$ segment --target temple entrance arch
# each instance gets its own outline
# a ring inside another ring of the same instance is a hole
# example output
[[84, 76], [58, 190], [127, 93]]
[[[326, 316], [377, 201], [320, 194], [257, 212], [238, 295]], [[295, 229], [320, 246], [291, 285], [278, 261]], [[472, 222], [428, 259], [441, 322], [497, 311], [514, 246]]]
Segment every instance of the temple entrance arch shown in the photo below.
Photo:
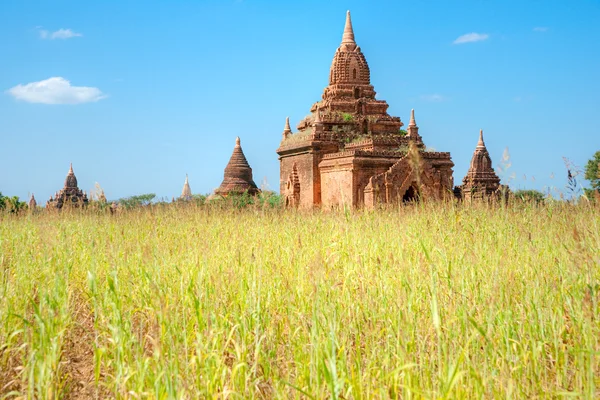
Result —
[[416, 186], [416, 183], [413, 182], [409, 187], [404, 194], [402, 198], [403, 203], [414, 203], [418, 202], [420, 194], [419, 191]]

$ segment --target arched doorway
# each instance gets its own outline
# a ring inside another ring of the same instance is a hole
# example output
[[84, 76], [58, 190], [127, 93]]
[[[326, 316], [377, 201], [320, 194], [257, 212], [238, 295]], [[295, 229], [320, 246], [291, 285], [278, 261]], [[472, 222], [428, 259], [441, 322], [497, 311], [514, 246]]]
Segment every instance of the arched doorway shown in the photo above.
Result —
[[403, 203], [415, 203], [418, 201], [419, 195], [418, 189], [416, 188], [414, 184], [410, 184], [412, 185], [407, 189], [402, 198]]

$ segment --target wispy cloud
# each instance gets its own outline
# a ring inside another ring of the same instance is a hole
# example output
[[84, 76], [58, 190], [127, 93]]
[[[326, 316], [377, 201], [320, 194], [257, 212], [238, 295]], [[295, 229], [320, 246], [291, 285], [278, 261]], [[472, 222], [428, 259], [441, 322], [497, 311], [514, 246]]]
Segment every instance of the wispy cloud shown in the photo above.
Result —
[[94, 87], [74, 86], [67, 80], [61, 77], [54, 77], [41, 81], [28, 83], [24, 85], [20, 84], [5, 91], [16, 99], [31, 103], [54, 104], [78, 104], [98, 101], [107, 97], [100, 89]]
[[534, 27], [533, 30], [535, 32], [546, 32], [550, 29], [547, 27]]
[[453, 43], [454, 44], [460, 44], [469, 43], [487, 40], [490, 36], [488, 34], [484, 34], [476, 33], [472, 32], [474, 33], [469, 33], [461, 36], [456, 39]]
[[84, 36], [80, 33], [75, 32], [70, 29], [60, 29], [56, 31], [52, 32], [47, 30], [39, 29], [40, 38], [52, 40], [57, 39], [67, 39], [75, 37], [79, 37]]
[[447, 99], [445, 96], [438, 94], [429, 94], [427, 95], [423, 95], [419, 96], [420, 99], [424, 101], [433, 102], [439, 102], [443, 101]]

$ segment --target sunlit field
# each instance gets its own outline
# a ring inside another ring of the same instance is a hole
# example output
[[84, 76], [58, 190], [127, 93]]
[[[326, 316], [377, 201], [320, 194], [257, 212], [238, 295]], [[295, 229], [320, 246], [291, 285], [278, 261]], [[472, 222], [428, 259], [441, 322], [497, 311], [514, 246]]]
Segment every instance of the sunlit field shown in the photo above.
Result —
[[447, 204], [424, 204], [369, 211], [308, 212], [250, 208], [242, 210], [180, 205], [130, 210], [114, 215], [91, 212], [0, 216], [0, 398], [315, 398], [365, 399], [370, 398], [560, 398], [566, 395], [592, 399], [600, 397], [600, 209], [583, 204], [576, 206], [559, 202], [543, 206], [469, 207]]

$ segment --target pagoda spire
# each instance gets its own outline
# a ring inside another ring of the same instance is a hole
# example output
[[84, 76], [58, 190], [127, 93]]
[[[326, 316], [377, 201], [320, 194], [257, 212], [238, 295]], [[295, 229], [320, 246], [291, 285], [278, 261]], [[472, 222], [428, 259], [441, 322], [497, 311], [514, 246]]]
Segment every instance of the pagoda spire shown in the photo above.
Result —
[[407, 128], [407, 137], [418, 142], [422, 142], [422, 139], [418, 132], [419, 132], [419, 129], [416, 123], [414, 112], [414, 109], [411, 109], [411, 115], [408, 127]]
[[351, 19], [350, 11], [348, 10], [346, 15], [346, 19], [345, 26], [342, 39], [342, 45], [347, 44], [356, 46], [352, 24]]
[[78, 184], [77, 185], [77, 180], [74, 173], [72, 163], [71, 161], [69, 170], [67, 175], [65, 179], [65, 183], [64, 188], [77, 188]]
[[285, 139], [292, 133], [289, 120], [289, 117], [286, 117], [286, 121], [283, 133], [283, 138]]
[[484, 149], [486, 148], [485, 145], [483, 138], [483, 131], [484, 130], [480, 129], [479, 138], [477, 146], [478, 149]]
[[188, 179], [188, 175], [186, 172], [186, 176], [184, 184], [180, 198], [185, 200], [189, 200], [192, 198], [192, 194]]
[[411, 109], [411, 115], [410, 119], [409, 126], [417, 126], [416, 123], [414, 113], [414, 109]]

